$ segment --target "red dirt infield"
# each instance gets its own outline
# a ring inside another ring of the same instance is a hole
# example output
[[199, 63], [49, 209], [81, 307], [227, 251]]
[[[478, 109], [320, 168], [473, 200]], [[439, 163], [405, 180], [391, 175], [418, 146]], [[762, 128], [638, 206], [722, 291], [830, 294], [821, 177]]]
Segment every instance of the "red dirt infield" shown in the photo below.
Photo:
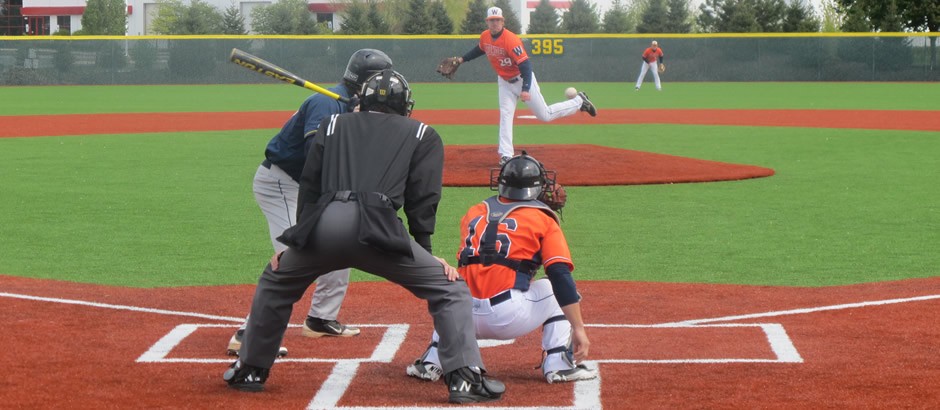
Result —
[[[484, 407], [625, 408], [933, 408], [940, 402], [940, 359], [936, 348], [940, 335], [936, 312], [940, 311], [940, 277], [890, 282], [819, 288], [629, 282], [582, 282], [583, 307], [592, 343], [590, 364], [600, 369], [599, 381], [547, 385], [533, 367], [540, 362], [539, 332], [503, 345], [482, 348], [489, 373], [508, 384], [504, 399]], [[292, 327], [285, 340], [291, 355], [275, 365], [265, 393], [242, 393], [228, 389], [220, 377], [230, 360], [224, 353], [226, 342], [247, 308], [254, 286], [189, 287], [154, 289], [125, 288], [0, 276], [3, 345], [2, 408], [336, 408], [447, 408], [444, 385], [417, 381], [404, 375], [404, 367], [424, 350], [431, 330], [427, 307], [404, 290], [387, 282], [353, 282], [341, 312], [341, 321], [364, 326], [362, 336], [345, 339], [305, 339]], [[299, 302], [291, 323], [301, 323], [310, 296]]]
[[[600, 111], [596, 118], [581, 114], [556, 120], [551, 124], [684, 124], [750, 126], [772, 126], [940, 131], [940, 117], [933, 111], [871, 110], [742, 110], [720, 109], [609, 109]], [[0, 116], [4, 128], [0, 137], [17, 137], [195, 131], [213, 131], [280, 128], [293, 111], [263, 111], [257, 112], [155, 113], [88, 114]], [[419, 110], [412, 117], [433, 125], [498, 125], [498, 110]], [[533, 118], [529, 110], [518, 110], [515, 125], [544, 124]]]

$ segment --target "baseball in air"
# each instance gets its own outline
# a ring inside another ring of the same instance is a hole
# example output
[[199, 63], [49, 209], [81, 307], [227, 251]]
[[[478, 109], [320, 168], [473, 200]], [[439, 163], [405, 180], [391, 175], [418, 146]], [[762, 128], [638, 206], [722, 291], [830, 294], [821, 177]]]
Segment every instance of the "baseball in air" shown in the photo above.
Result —
[[569, 87], [565, 89], [565, 95], [568, 99], [572, 99], [576, 97], [577, 95], [577, 90], [573, 87]]

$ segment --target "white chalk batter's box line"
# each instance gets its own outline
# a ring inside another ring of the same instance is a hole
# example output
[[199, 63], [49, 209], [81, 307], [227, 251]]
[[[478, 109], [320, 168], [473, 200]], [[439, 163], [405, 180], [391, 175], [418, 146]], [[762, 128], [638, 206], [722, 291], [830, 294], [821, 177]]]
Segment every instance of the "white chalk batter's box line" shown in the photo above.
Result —
[[[335, 359], [309, 358], [280, 358], [277, 362], [331, 362], [335, 364], [330, 374], [307, 405], [308, 410], [316, 409], [371, 410], [377, 407], [339, 407], [338, 404], [346, 393], [357, 373], [361, 363], [370, 362], [390, 363], [407, 335], [409, 324], [356, 324], [360, 327], [386, 327], [384, 335], [369, 358]], [[622, 359], [593, 360], [585, 362], [588, 366], [598, 369], [600, 364], [665, 363], [710, 364], [733, 363], [802, 363], [803, 361], [781, 324], [760, 323], [755, 324], [716, 324], [704, 325], [686, 324], [630, 325], [626, 324], [618, 325], [592, 324], [587, 327], [613, 328], [760, 328], [766, 336], [769, 344], [778, 359], [751, 359], [747, 358], [650, 360]], [[137, 362], [156, 363], [229, 363], [230, 359], [167, 358], [172, 350], [200, 328], [236, 328], [238, 325], [218, 324], [181, 324], [174, 328], [137, 359]], [[572, 405], [568, 406], [534, 407], [480, 407], [479, 409], [501, 409], [505, 410], [540, 409], [578, 410], [602, 408], [600, 370], [596, 379], [573, 382], [574, 395]], [[504, 343], [482, 340], [481, 345], [497, 346]], [[444, 407], [425, 407], [418, 410], [438, 410]], [[389, 409], [394, 407], [384, 406], [377, 409]]]
[[[646, 364], [669, 364], [682, 363], [695, 364], [750, 363], [802, 363], [803, 360], [782, 325], [775, 323], [756, 323], [752, 324], [711, 324], [707, 325], [679, 324], [638, 325], [634, 324], [588, 324], [587, 327], [610, 328], [686, 328], [690, 329], [709, 328], [760, 328], [766, 336], [769, 346], [777, 359], [733, 358], [715, 358], [703, 359], [699, 358], [679, 359], [606, 359], [594, 360], [595, 363]], [[143, 353], [136, 361], [144, 363], [228, 363], [232, 359], [192, 358], [172, 358], [168, 357], [172, 350], [200, 328], [234, 328], [238, 326], [225, 324], [182, 324], [177, 326]], [[369, 357], [359, 358], [281, 358], [277, 362], [315, 363], [368, 362], [390, 363], [407, 335], [409, 324], [356, 324], [360, 327], [386, 328], [385, 333]], [[480, 342], [484, 347], [490, 343], [484, 340]], [[496, 345], [505, 343], [496, 342], [490, 345]], [[300, 325], [290, 325], [290, 327], [300, 327]]]
[[[759, 359], [694, 359], [672, 360], [605, 360], [584, 362], [589, 366], [598, 368], [600, 363], [767, 363], [802, 363], [802, 359], [781, 324], [770, 323], [738, 324], [705, 324], [707, 323], [724, 322], [793, 315], [940, 299], [940, 294], [823, 306], [691, 320], [650, 325], [606, 324], [587, 325], [588, 327], [663, 328], [752, 327], [760, 327], [766, 335], [771, 348], [777, 356], [777, 360]], [[307, 409], [334, 409], [353, 410], [410, 408], [420, 410], [445, 410], [455, 407], [364, 407], [360, 406], [342, 407], [337, 406], [356, 374], [361, 362], [375, 361], [390, 362], [395, 355], [409, 328], [406, 324], [391, 325], [356, 325], [362, 327], [387, 327], [386, 333], [369, 359], [281, 359], [281, 361], [329, 362], [336, 363], [332, 371], [311, 401], [307, 404]], [[234, 328], [239, 325], [211, 324], [185, 324], [176, 327], [138, 358], [137, 362], [176, 363], [180, 362], [199, 363], [229, 363], [232, 359], [174, 359], [166, 357], [175, 346], [201, 327], [217, 327]], [[0, 292], [1, 297], [148, 313], [241, 323], [244, 319], [240, 317], [231, 317], [112, 304]], [[556, 409], [573, 410], [602, 408], [601, 395], [601, 374], [596, 379], [574, 382], [574, 402], [571, 406], [505, 407], [461, 407], [461, 409], [488, 409], [513, 410]], [[512, 342], [481, 340], [480, 347], [496, 346]]]
[[[232, 359], [172, 358], [167, 357], [173, 349], [181, 343], [186, 338], [201, 328], [237, 328], [239, 325], [217, 324], [182, 324], [177, 326], [158, 341], [135, 361], [145, 363], [231, 363]], [[317, 358], [283, 358], [276, 360], [280, 362], [296, 362], [305, 363], [324, 362], [329, 363], [352, 362], [371, 362], [390, 363], [403, 343], [409, 328], [408, 324], [357, 324], [358, 327], [365, 327], [386, 328], [383, 336], [370, 356], [366, 358], [325, 359]], [[289, 327], [299, 327], [302, 325], [289, 325]]]

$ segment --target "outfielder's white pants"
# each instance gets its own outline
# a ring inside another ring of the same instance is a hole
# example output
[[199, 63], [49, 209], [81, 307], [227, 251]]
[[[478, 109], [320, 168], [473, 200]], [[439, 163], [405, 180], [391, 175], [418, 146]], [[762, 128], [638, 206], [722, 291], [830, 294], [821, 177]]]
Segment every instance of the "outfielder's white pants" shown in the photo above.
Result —
[[639, 89], [640, 88], [647, 73], [647, 70], [651, 72], [654, 78], [655, 86], [657, 90], [661, 90], [661, 84], [658, 69], [657, 63], [655, 62], [644, 62], [641, 66], [641, 70], [638, 78], [636, 84], [636, 88]]
[[[529, 290], [525, 292], [511, 288], [511, 299], [492, 307], [488, 299], [473, 299], [473, 315], [477, 339], [509, 340], [523, 336], [541, 327], [550, 318], [564, 315], [554, 296], [550, 281], [546, 277], [532, 282]], [[544, 325], [542, 332], [542, 350], [547, 350], [568, 345], [571, 335], [571, 324], [566, 318]], [[571, 369], [572, 365], [564, 359], [562, 352], [546, 356], [542, 369], [543, 374], [553, 371]], [[431, 346], [425, 354], [423, 361], [440, 365], [436, 347]], [[439, 342], [436, 330], [432, 336], [432, 342]]]
[[[513, 137], [513, 122], [516, 109], [522, 90], [522, 79], [511, 83], [500, 77], [497, 77], [498, 89], [498, 96], [500, 111], [499, 142], [498, 152], [500, 156], [514, 156]], [[556, 119], [572, 115], [578, 112], [583, 102], [580, 96], [557, 103], [548, 106], [542, 95], [534, 73], [529, 91], [530, 99], [526, 104], [532, 111], [536, 118], [544, 122], [549, 122]]]
[[[270, 238], [276, 253], [285, 250], [287, 246], [276, 240], [284, 231], [296, 223], [296, 211], [299, 188], [299, 184], [284, 171], [276, 165], [272, 165], [270, 169], [259, 165], [253, 180], [253, 190], [256, 201], [268, 221]], [[311, 306], [308, 315], [327, 320], [336, 320], [349, 284], [350, 269], [342, 269], [321, 276], [317, 279]]]

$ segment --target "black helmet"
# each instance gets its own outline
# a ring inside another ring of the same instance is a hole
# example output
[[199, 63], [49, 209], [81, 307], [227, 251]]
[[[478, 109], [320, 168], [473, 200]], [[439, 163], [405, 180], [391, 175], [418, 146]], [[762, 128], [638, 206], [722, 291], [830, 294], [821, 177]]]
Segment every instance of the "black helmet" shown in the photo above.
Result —
[[359, 91], [364, 82], [372, 75], [386, 69], [391, 69], [393, 66], [392, 60], [383, 52], [375, 49], [361, 49], [352, 54], [348, 62], [343, 78], [350, 90], [354, 92]]
[[406, 117], [410, 116], [414, 103], [411, 97], [411, 91], [405, 78], [399, 73], [389, 68], [379, 73], [373, 75], [365, 81], [360, 92], [360, 111], [375, 111], [399, 114]]
[[546, 171], [540, 162], [523, 151], [521, 155], [511, 158], [503, 165], [495, 179], [495, 181], [491, 172], [491, 190], [495, 186], [501, 197], [516, 200], [536, 200], [544, 190], [551, 190], [554, 183], [554, 172]]

